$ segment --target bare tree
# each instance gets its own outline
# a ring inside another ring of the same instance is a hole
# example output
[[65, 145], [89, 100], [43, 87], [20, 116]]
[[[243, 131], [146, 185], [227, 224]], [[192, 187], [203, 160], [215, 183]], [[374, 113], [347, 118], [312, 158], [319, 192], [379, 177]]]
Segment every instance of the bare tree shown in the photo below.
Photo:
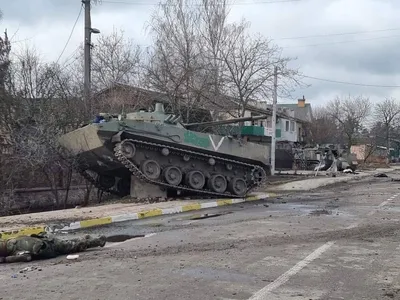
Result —
[[[62, 70], [59, 65], [44, 63], [36, 51], [28, 47], [20, 53], [16, 53], [10, 67], [9, 94], [13, 101], [14, 105], [9, 126], [10, 139], [13, 151], [9, 161], [15, 163], [13, 172], [8, 174], [8, 179], [18, 186], [28, 183], [33, 184], [45, 184], [51, 188], [56, 206], [65, 206], [68, 199], [68, 191], [62, 202], [58, 189], [66, 183], [67, 191], [71, 180], [71, 173], [74, 161], [66, 159], [61, 155], [61, 148], [58, 143], [58, 137], [65, 132], [75, 128], [80, 122], [79, 101], [73, 94], [73, 90], [69, 84], [69, 75]], [[67, 176], [64, 181], [63, 176], [64, 172]]]
[[335, 120], [328, 112], [328, 108], [324, 106], [318, 107], [313, 107], [313, 121], [309, 125], [309, 129], [311, 132], [311, 137], [313, 142], [319, 144], [324, 144], [337, 143], [340, 139], [341, 135]]
[[[7, 143], [6, 142], [9, 128], [8, 127], [8, 123], [12, 115], [13, 109], [13, 103], [8, 90], [9, 83], [10, 77], [10, 62], [11, 64], [10, 56], [11, 46], [5, 31], [4, 38], [0, 37], [0, 110], [2, 113], [2, 117], [0, 120], [0, 154], [3, 148]], [[0, 20], [1, 18], [1, 10], [0, 12]]]
[[205, 80], [207, 88], [202, 91], [202, 95], [215, 104], [219, 102], [223, 92], [223, 85], [222, 76], [226, 68], [223, 58], [223, 48], [229, 36], [227, 35], [228, 17], [230, 11], [227, 0], [203, 0], [200, 10], [199, 34], [201, 41], [201, 45], [202, 53], [201, 57], [203, 66], [207, 71], [205, 72], [206, 80]]
[[281, 50], [269, 40], [259, 35], [252, 37], [247, 31], [249, 24], [243, 21], [242, 23], [230, 25], [226, 33], [229, 37], [223, 47], [223, 57], [226, 67], [226, 71], [224, 75], [224, 84], [226, 87], [226, 92], [237, 100], [239, 105], [238, 110], [238, 117], [243, 117], [247, 105], [258, 100], [272, 99], [273, 90], [274, 66], [278, 67], [279, 73], [281, 80], [290, 79], [295, 79], [298, 74], [297, 70], [291, 70], [287, 65], [291, 58], [281, 57]]
[[[9, 80], [10, 58], [11, 45], [8, 39], [7, 32], [5, 32], [4, 37], [0, 37], [0, 110], [1, 114], [0, 123], [0, 206], [5, 212], [9, 209], [12, 198], [12, 181], [9, 175], [13, 172], [13, 168], [10, 168], [11, 164], [10, 159], [10, 148], [11, 144], [9, 130], [9, 126], [8, 122], [13, 112], [13, 103], [7, 89]], [[0, 10], [0, 21], [2, 17], [2, 13]]]
[[387, 98], [381, 103], [377, 103], [375, 106], [375, 110], [374, 112], [376, 121], [382, 122], [385, 129], [385, 138], [387, 150], [387, 161], [389, 164], [390, 156], [390, 136], [391, 128], [396, 120], [397, 120], [400, 113], [400, 105], [396, 99], [392, 98]]
[[[265, 100], [271, 98], [273, 86], [273, 71], [275, 66], [279, 67], [281, 80], [280, 89], [281, 93], [288, 93], [291, 89], [293, 83], [298, 83], [298, 71], [290, 69], [287, 65], [291, 59], [282, 56], [279, 48], [261, 36], [252, 37], [248, 32], [249, 24], [245, 22], [228, 24], [229, 6], [227, 0], [202, 0], [200, 5], [193, 6], [185, 5], [183, 0], [168, 0], [154, 13], [149, 26], [156, 44], [152, 50], [148, 71], [148, 85], [167, 94], [175, 112], [181, 112], [182, 107], [199, 108], [209, 108], [212, 103], [226, 112], [227, 105], [237, 108], [234, 116], [243, 116], [247, 105], [260, 99]], [[187, 122], [191, 112], [186, 111]]]
[[186, 122], [189, 122], [191, 118], [191, 113], [194, 109], [202, 106], [200, 93], [205, 83], [204, 67], [200, 58], [201, 54], [199, 35], [200, 17], [198, 7], [194, 6], [185, 5], [183, 0], [168, 0], [154, 12], [149, 25], [150, 31], [154, 39], [154, 47], [149, 52], [150, 59], [147, 70], [148, 86], [166, 94], [171, 105], [174, 113], [181, 114]]
[[334, 118], [338, 126], [342, 131], [346, 137], [348, 149], [353, 145], [363, 126], [366, 119], [370, 116], [371, 110], [371, 103], [369, 98], [361, 96], [351, 97], [350, 95], [346, 97], [337, 97], [332, 101], [328, 103], [328, 114]]
[[116, 83], [125, 84], [138, 85], [140, 77], [140, 70], [139, 68], [142, 51], [139, 45], [136, 45], [132, 39], [125, 38], [123, 31], [119, 31], [114, 30], [110, 35], [101, 35], [97, 40], [92, 52], [92, 79], [93, 91], [98, 91], [102, 89], [110, 87]]

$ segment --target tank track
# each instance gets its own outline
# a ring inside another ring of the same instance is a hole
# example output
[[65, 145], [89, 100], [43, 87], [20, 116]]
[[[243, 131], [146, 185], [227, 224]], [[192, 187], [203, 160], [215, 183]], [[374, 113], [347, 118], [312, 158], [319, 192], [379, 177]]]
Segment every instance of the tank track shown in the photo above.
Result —
[[119, 143], [117, 143], [114, 149], [114, 156], [128, 169], [129, 169], [133, 176], [147, 183], [157, 185], [161, 187], [192, 192], [212, 196], [234, 197], [239, 198], [244, 196], [235, 195], [229, 192], [220, 193], [203, 189], [199, 190], [191, 188], [185, 185], [174, 186], [160, 180], [155, 181], [146, 177], [138, 167], [129, 159], [123, 154], [122, 147], [123, 144], [128, 141], [147, 149], [156, 148], [168, 148], [171, 154], [182, 156], [185, 155], [202, 159], [208, 159], [212, 158], [216, 161], [238, 165], [252, 169], [252, 175], [255, 170], [261, 170], [264, 178], [260, 181], [254, 183], [253, 175], [251, 179], [254, 185], [247, 189], [245, 196], [251, 191], [257, 190], [267, 184], [267, 178], [265, 170], [259, 166], [228, 159], [193, 151], [178, 148], [166, 145], [144, 141], [142, 140], [126, 139]]
[[89, 182], [96, 188], [104, 193], [110, 194], [112, 195], [121, 196], [118, 191], [117, 191], [103, 187], [98, 181], [97, 178], [95, 178], [87, 172], [87, 170], [80, 168], [78, 170], [79, 174], [83, 177]]

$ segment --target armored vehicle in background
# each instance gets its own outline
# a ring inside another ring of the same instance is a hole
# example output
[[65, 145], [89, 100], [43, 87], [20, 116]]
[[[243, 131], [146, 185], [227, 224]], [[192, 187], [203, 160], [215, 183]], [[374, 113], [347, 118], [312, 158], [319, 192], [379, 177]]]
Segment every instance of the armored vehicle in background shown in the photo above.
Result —
[[314, 168], [316, 170], [325, 171], [329, 169], [332, 165], [335, 159], [338, 171], [343, 171], [349, 168], [353, 173], [358, 166], [358, 162], [355, 154], [349, 152], [345, 149], [340, 148], [336, 145], [328, 144], [317, 149], [316, 153], [319, 153], [321, 157], [320, 164]]
[[139, 180], [159, 186], [165, 189], [186, 192], [194, 192], [199, 194], [215, 196], [243, 197], [253, 189], [265, 183], [271, 167], [267, 164], [267, 148], [261, 145], [247, 142], [227, 136], [216, 135], [188, 130], [180, 121], [180, 117], [165, 113], [163, 104], [157, 103], [153, 112], [142, 110], [117, 117], [104, 114], [96, 118], [95, 122], [63, 135], [60, 139], [61, 145], [78, 158], [79, 171], [87, 179], [93, 182], [99, 189], [121, 196], [129, 195], [130, 190], [131, 176]]

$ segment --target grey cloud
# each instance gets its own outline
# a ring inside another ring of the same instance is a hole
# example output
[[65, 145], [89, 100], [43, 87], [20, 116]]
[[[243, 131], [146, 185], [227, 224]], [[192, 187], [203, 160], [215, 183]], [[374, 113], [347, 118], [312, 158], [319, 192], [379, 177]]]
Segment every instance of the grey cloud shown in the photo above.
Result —
[[[399, 31], [305, 39], [294, 39], [284, 40], [279, 38], [324, 34], [354, 32], [400, 27], [398, 20], [400, 9], [400, 0], [303, 0], [298, 2], [288, 2], [280, 4], [234, 5], [231, 10], [231, 20], [239, 20], [242, 16], [252, 23], [252, 30], [272, 38], [280, 46], [284, 47], [284, 54], [298, 59], [291, 64], [299, 67], [306, 75], [348, 82], [394, 85], [400, 85], [400, 54], [398, 50], [400, 43], [400, 37], [320, 46], [309, 45], [355, 39], [365, 39], [380, 36], [400, 35]], [[80, 0], [12, 0], [2, 6], [4, 14], [3, 26], [7, 21], [20, 22], [21, 26], [31, 26], [33, 31], [40, 24], [60, 21], [69, 30], [79, 10]], [[151, 5], [128, 5], [108, 3], [93, 6], [93, 26], [100, 29], [103, 33], [110, 32], [115, 24], [126, 32], [126, 36], [140, 42], [146, 42], [141, 34], [150, 11], [155, 7]], [[307, 89], [300, 89], [293, 95], [295, 99], [304, 95], [314, 104], [325, 102], [337, 95], [358, 94], [368, 95], [375, 101], [396, 93], [398, 89], [371, 88], [339, 84], [306, 79], [312, 86]], [[47, 42], [40, 45], [40, 49], [50, 49], [58, 47], [58, 51], [62, 48], [65, 38], [58, 41], [56, 46], [50, 36]], [[158, 2], [155, 0], [144, 0], [139, 2]], [[125, 2], [134, 2], [137, 0], [125, 0]], [[82, 32], [82, 24], [80, 24], [80, 35]], [[77, 46], [71, 44], [71, 49]]]
[[69, 20], [72, 16], [76, 16], [80, 6], [80, 1], [70, 0], [58, 0], [54, 1], [50, 0], [13, 0], [4, 5], [0, 8], [3, 12], [4, 21], [8, 20], [20, 23], [22, 25], [27, 25], [34, 26], [38, 23], [44, 21], [50, 22], [56, 20]]
[[[82, 4], [80, 0], [12, 0], [2, 7], [4, 21], [12, 21], [20, 23], [21, 25], [34, 26], [41, 22], [46, 22], [51, 23], [55, 21], [60, 22], [73, 23], [76, 17]], [[100, 3], [98, 4], [92, 4], [92, 10], [93, 14], [103, 11], [110, 13], [121, 11], [140, 10], [146, 9], [146, 6], [141, 6], [121, 4], [111, 3]]]
[[396, 38], [364, 41], [344, 44], [338, 44], [330, 46], [326, 46], [315, 49], [310, 53], [314, 60], [320, 61], [322, 66], [329, 68], [340, 66], [344, 66], [353, 72], [367, 72], [372, 74], [387, 75], [397, 74], [400, 69], [400, 54], [398, 49], [400, 48], [400, 36]]

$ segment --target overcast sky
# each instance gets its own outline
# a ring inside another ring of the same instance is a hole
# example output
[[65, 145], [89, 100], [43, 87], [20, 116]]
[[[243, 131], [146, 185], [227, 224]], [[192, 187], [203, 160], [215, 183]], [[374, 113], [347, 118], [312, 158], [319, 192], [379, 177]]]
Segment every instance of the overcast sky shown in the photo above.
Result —
[[[305, 75], [329, 80], [371, 85], [400, 86], [400, 0], [300, 0], [296, 1], [284, 0], [280, 3], [276, 0], [233, 0], [230, 20], [238, 20], [243, 17], [252, 23], [252, 31], [260, 33], [275, 40], [278, 45], [284, 48], [285, 55], [297, 57], [295, 63]], [[1, 0], [0, 8], [3, 12], [3, 19], [0, 23], [1, 30], [6, 28], [15, 48], [27, 42], [35, 46], [45, 59], [56, 60], [64, 47], [81, 7], [81, 0]], [[92, 27], [98, 28], [104, 34], [111, 33], [115, 29], [123, 29], [126, 36], [134, 39], [139, 44], [147, 46], [150, 42], [144, 27], [158, 0], [104, 0], [101, 4], [92, 6]], [[294, 95], [295, 99], [304, 95], [313, 106], [326, 103], [337, 95], [361, 95], [368, 96], [375, 102], [390, 96], [400, 99], [400, 88], [388, 88], [368, 87], [335, 83], [307, 78], [306, 82], [313, 86], [297, 91]], [[68, 58], [83, 40], [83, 11], [72, 37], [61, 60]], [[282, 103], [294, 102], [292, 100], [278, 99]], [[92, 40], [96, 43], [96, 35]], [[188, 3], [199, 1], [192, 0]]]

